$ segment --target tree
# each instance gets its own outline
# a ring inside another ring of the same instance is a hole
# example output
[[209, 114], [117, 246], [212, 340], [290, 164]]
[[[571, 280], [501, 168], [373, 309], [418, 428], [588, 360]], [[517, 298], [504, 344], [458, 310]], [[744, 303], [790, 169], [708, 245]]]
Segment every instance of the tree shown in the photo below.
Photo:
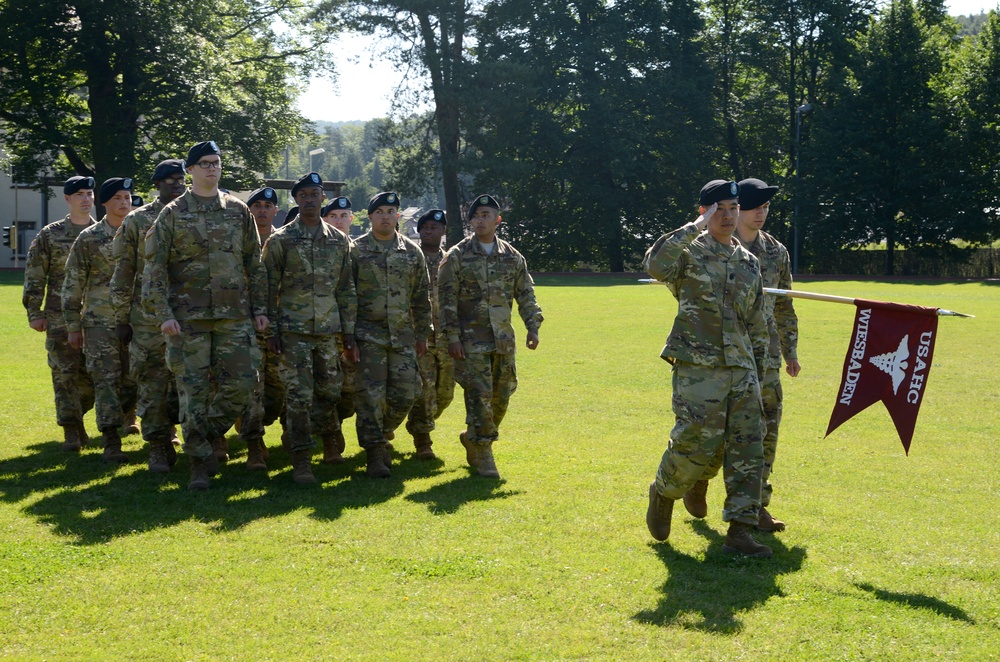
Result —
[[842, 89], [815, 116], [813, 137], [803, 161], [818, 206], [812, 210], [817, 219], [812, 234], [814, 251], [884, 242], [886, 246], [886, 275], [895, 274], [895, 251], [899, 246], [940, 252], [957, 250], [951, 240], [965, 238], [972, 218], [962, 211], [964, 203], [960, 156], [962, 148], [943, 85], [954, 50], [954, 23], [929, 7], [920, 7], [911, 0], [892, 0], [859, 39], [857, 53], [843, 81]]
[[478, 102], [468, 126], [476, 128], [466, 135], [479, 157], [472, 167], [480, 184], [499, 184], [510, 205], [503, 225], [537, 268], [564, 269], [582, 263], [614, 271], [637, 267], [643, 251], [654, 236], [689, 219], [697, 192], [712, 160], [710, 92], [711, 80], [697, 36], [701, 26], [695, 2], [664, 2], [660, 0], [555, 2], [548, 0], [499, 0], [488, 5], [479, 24], [474, 86], [469, 96]]
[[[322, 48], [328, 36], [308, 32], [305, 9], [298, 0], [203, 0], [197, 3], [160, 0], [119, 0], [112, 4], [98, 0], [70, 0], [48, 3], [25, 0], [1, 0], [0, 5], [0, 37], [7, 46], [0, 51], [0, 99], [0, 140], [14, 157], [17, 179], [34, 181], [47, 170], [97, 176], [98, 180], [111, 176], [148, 177], [158, 159], [183, 155], [192, 142], [214, 138], [225, 151], [229, 185], [252, 182], [255, 171], [266, 171], [276, 160], [278, 148], [302, 129], [303, 121], [293, 106], [297, 91], [289, 81], [292, 74], [325, 66]], [[292, 28], [293, 35], [274, 30], [281, 21]]]
[[[393, 39], [383, 55], [393, 58], [401, 71], [425, 71], [430, 81], [418, 93], [429, 91], [433, 102], [433, 130], [436, 135], [448, 223], [447, 242], [452, 246], [463, 238], [461, 211], [462, 193], [460, 186], [461, 156], [461, 124], [463, 109], [463, 79], [466, 61], [466, 45], [474, 3], [464, 0], [348, 0], [344, 20], [355, 30], [373, 35], [388, 35]], [[320, 8], [332, 16], [328, 2]]]

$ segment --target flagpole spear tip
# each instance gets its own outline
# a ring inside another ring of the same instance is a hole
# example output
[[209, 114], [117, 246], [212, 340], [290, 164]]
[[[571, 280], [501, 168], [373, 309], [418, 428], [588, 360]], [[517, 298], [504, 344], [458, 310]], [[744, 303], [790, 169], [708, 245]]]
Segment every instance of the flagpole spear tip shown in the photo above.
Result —
[[975, 318], [975, 315], [967, 314], [959, 312], [942, 309], [938, 309], [937, 313], [939, 317], [940, 316], [952, 316], [966, 318]]

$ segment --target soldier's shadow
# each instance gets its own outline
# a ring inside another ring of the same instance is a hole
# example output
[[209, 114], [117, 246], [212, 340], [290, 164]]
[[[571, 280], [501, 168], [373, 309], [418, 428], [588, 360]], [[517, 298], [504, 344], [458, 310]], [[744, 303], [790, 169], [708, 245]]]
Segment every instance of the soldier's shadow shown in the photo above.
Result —
[[760, 606], [772, 597], [782, 595], [776, 579], [781, 575], [798, 571], [807, 555], [803, 547], [786, 548], [779, 536], [757, 535], [758, 540], [771, 547], [774, 553], [772, 559], [754, 559], [733, 556], [722, 551], [724, 536], [711, 528], [702, 520], [693, 520], [692, 525], [696, 533], [707, 539], [709, 544], [703, 560], [674, 550], [668, 541], [651, 545], [667, 569], [667, 578], [661, 588], [662, 596], [655, 608], [641, 611], [632, 617], [638, 622], [663, 626], [676, 626], [724, 634], [738, 633], [744, 625], [735, 615]]
[[459, 469], [460, 477], [444, 483], [437, 484], [424, 491], [407, 495], [405, 499], [412, 502], [426, 505], [433, 515], [455, 514], [463, 505], [473, 502], [481, 502], [507, 498], [518, 495], [521, 491], [504, 489], [505, 481], [486, 478], [471, 473], [464, 469]]
[[440, 474], [443, 464], [396, 456], [391, 479], [370, 479], [365, 474], [364, 453], [357, 453], [341, 465], [324, 465], [314, 456], [313, 466], [318, 485], [298, 486], [291, 479], [290, 457], [283, 449], [271, 447], [268, 473], [247, 471], [243, 465], [246, 456], [238, 449], [207, 492], [192, 492], [185, 489], [190, 475], [188, 459], [182, 456], [169, 474], [150, 474], [144, 465], [148, 455], [144, 450], [132, 450], [142, 442], [127, 444], [134, 463], [122, 466], [103, 464], [99, 450], [87, 449], [81, 454], [65, 453], [56, 441], [32, 445], [25, 455], [0, 461], [0, 501], [24, 504], [22, 512], [51, 527], [52, 532], [83, 545], [104, 543], [111, 539], [168, 527], [193, 519], [210, 524], [217, 532], [236, 530], [257, 520], [277, 517], [306, 508], [312, 517], [326, 521], [337, 519], [346, 510], [368, 507], [400, 496], [407, 479]]

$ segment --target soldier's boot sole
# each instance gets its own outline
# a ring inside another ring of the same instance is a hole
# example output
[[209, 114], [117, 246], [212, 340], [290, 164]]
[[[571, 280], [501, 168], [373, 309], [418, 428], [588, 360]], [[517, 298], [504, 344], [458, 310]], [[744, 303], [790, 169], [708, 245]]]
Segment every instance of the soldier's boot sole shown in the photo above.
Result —
[[671, 528], [674, 500], [663, 497], [656, 491], [655, 481], [649, 486], [649, 503], [646, 516], [647, 527], [652, 537], [658, 541], [665, 541], [669, 536]]
[[459, 438], [462, 445], [466, 451], [466, 460], [469, 467], [476, 468], [478, 464], [478, 454], [475, 445], [469, 442], [467, 436], [467, 430], [460, 433]]
[[772, 549], [756, 541], [750, 534], [750, 526], [732, 521], [724, 541], [723, 551], [732, 554], [737, 554], [752, 558], [769, 558], [773, 556]]
[[762, 506], [759, 511], [758, 522], [756, 525], [756, 529], [763, 532], [770, 533], [784, 531], [786, 527], [784, 522], [776, 519]]
[[683, 496], [683, 501], [685, 508], [690, 515], [696, 518], [705, 518], [707, 515], [707, 503], [706, 499], [708, 484], [708, 480], [698, 480]]

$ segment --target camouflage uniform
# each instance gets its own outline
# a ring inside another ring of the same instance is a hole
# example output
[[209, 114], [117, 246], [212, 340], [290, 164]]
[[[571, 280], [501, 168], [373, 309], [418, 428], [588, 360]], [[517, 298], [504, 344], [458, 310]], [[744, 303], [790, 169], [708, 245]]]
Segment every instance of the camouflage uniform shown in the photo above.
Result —
[[[786, 361], [797, 360], [797, 341], [798, 335], [797, 318], [791, 297], [766, 295], [764, 299], [764, 314], [768, 325], [770, 344], [765, 366], [767, 370], [761, 383], [761, 392], [766, 430], [763, 442], [763, 456], [761, 505], [765, 507], [769, 505], [773, 489], [768, 479], [775, 460], [779, 426], [782, 414], [782, 388], [780, 378], [783, 356]], [[757, 258], [760, 264], [763, 287], [791, 290], [792, 286], [789, 258], [786, 248], [772, 236], [760, 230], [756, 239], [751, 245], [740, 240], [741, 244]], [[710, 480], [716, 476], [723, 463], [723, 456], [720, 452], [702, 475], [702, 480]]]
[[142, 277], [145, 264], [144, 237], [165, 205], [158, 200], [133, 211], [126, 217], [115, 236], [113, 245], [116, 264], [110, 287], [111, 302], [117, 325], [131, 324], [133, 333], [129, 348], [129, 374], [138, 386], [137, 414], [141, 419], [142, 436], [145, 441], [170, 441], [173, 426], [179, 422], [178, 397], [173, 376], [167, 368], [165, 356], [166, 341], [157, 321], [144, 310], [142, 304]]
[[59, 426], [83, 425], [83, 414], [94, 406], [94, 390], [92, 380], [86, 369], [82, 351], [68, 346], [68, 334], [63, 316], [61, 295], [64, 279], [66, 261], [73, 243], [84, 229], [95, 224], [91, 218], [87, 225], [74, 225], [67, 216], [61, 220], [43, 227], [29, 247], [24, 274], [23, 302], [30, 323], [44, 318], [47, 323], [45, 344], [52, 378], [57, 419]]
[[421, 387], [415, 348], [416, 340], [429, 337], [432, 332], [427, 272], [422, 252], [417, 244], [397, 233], [387, 249], [369, 231], [354, 241], [352, 258], [358, 303], [355, 337], [361, 356], [356, 378], [357, 435], [360, 444], [364, 449], [385, 442], [385, 435], [394, 431], [407, 415]]
[[450, 249], [441, 264], [438, 279], [438, 291], [442, 329], [448, 343], [462, 342], [466, 359], [455, 360], [456, 377], [464, 390], [468, 442], [480, 444], [490, 443], [498, 439], [498, 428], [505, 415], [509, 400], [517, 386], [515, 359], [516, 341], [511, 319], [512, 302], [516, 299], [519, 313], [528, 332], [537, 333], [543, 320], [542, 312], [535, 299], [533, 284], [523, 256], [508, 243], [498, 238], [492, 254], [488, 256], [475, 236], [470, 236]]
[[422, 248], [428, 271], [433, 325], [434, 331], [428, 338], [427, 352], [423, 356], [418, 358], [418, 366], [421, 378], [421, 389], [410, 412], [406, 428], [411, 433], [429, 433], [435, 429], [435, 421], [453, 400], [455, 385], [455, 372], [454, 361], [447, 352], [448, 341], [441, 327], [437, 289], [438, 272], [443, 256], [443, 252], [429, 253]]
[[172, 319], [180, 323], [181, 334], [167, 337], [166, 361], [176, 378], [185, 453], [202, 460], [212, 454], [211, 440], [223, 436], [248, 406], [261, 358], [250, 316], [266, 315], [267, 273], [260, 256], [260, 244], [256, 226], [246, 204], [221, 190], [210, 202], [201, 201], [190, 190], [166, 205], [146, 235], [142, 301], [158, 325]]
[[320, 434], [336, 429], [338, 423], [334, 412], [340, 395], [339, 353], [336, 334], [354, 334], [357, 303], [352, 273], [350, 243], [343, 233], [321, 221], [314, 232], [298, 218], [273, 233], [265, 244], [263, 255], [269, 279], [268, 314], [281, 341], [280, 369], [286, 392], [289, 449], [293, 452], [313, 447], [312, 426]]
[[691, 223], [661, 237], [646, 253], [645, 268], [652, 277], [665, 283], [680, 305], [661, 357], [673, 364], [673, 409], [676, 421], [656, 476], [656, 490], [663, 498], [678, 499], [697, 481], [720, 448], [724, 448], [725, 479], [727, 494], [722, 519], [756, 525], [760, 506], [763, 425], [759, 381], [763, 373], [769, 345], [759, 262], [737, 242], [727, 248]]
[[115, 317], [111, 302], [110, 283], [114, 268], [113, 241], [117, 228], [111, 227], [106, 218], [81, 232], [73, 244], [66, 265], [66, 271], [62, 292], [63, 312], [68, 332], [84, 332], [84, 356], [94, 384], [98, 428], [103, 431], [109, 428], [120, 428], [124, 422], [124, 413], [136, 407], [136, 384], [128, 375], [128, 347], [117, 338], [114, 331]]

